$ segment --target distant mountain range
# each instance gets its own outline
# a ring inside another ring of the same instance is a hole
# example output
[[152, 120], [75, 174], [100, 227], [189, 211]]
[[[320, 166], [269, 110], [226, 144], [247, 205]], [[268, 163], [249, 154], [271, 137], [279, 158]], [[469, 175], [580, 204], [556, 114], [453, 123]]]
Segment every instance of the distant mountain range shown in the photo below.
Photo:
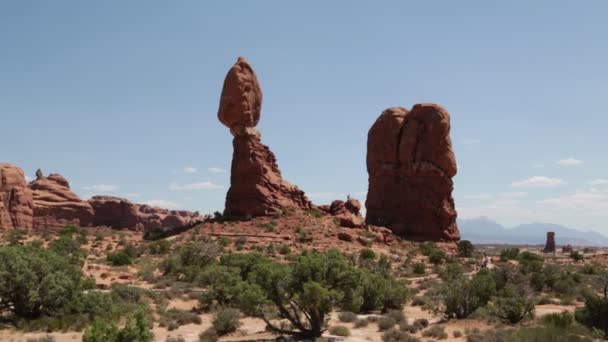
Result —
[[569, 244], [575, 246], [608, 246], [608, 237], [596, 232], [579, 230], [555, 224], [547, 223], [534, 223], [524, 224], [511, 228], [507, 228], [492, 220], [486, 217], [480, 217], [469, 219], [458, 219], [458, 225], [462, 239], [469, 240], [474, 243], [483, 244], [517, 244], [544, 245], [546, 238], [546, 232], [553, 231], [556, 235], [556, 244], [559, 246]]

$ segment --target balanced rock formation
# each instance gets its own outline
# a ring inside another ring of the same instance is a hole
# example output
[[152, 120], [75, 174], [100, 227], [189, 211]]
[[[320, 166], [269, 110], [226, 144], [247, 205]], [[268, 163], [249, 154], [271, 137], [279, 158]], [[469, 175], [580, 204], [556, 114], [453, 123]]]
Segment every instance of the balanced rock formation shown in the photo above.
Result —
[[87, 202], [82, 200], [78, 195], [71, 191], [68, 181], [60, 174], [51, 174], [46, 178], [40, 170], [36, 172], [36, 180], [32, 181], [29, 186], [33, 193], [34, 228], [43, 230], [48, 229], [57, 229], [69, 224], [84, 226], [89, 225], [93, 216], [93, 209]]
[[347, 201], [337, 200], [333, 201], [330, 205], [326, 206], [319, 206], [320, 210], [324, 211], [333, 216], [338, 220], [340, 226], [350, 228], [358, 228], [363, 226], [364, 220], [360, 213], [361, 206], [360, 202], [356, 199], [348, 196]]
[[553, 253], [556, 251], [555, 236], [555, 232], [547, 232], [546, 241], [546, 243], [544, 249], [544, 253]]
[[250, 64], [244, 58], [240, 57], [229, 71], [224, 81], [218, 114], [218, 120], [229, 128], [234, 138], [233, 143], [234, 152], [231, 169], [231, 185], [227, 194], [224, 214], [230, 217], [243, 218], [269, 215], [279, 212], [289, 207], [306, 209], [312, 207], [311, 203], [300, 189], [284, 180], [278, 167], [275, 156], [268, 147], [261, 143], [260, 134], [255, 127], [260, 119], [262, 94], [257, 78]]
[[16, 228], [27, 229], [32, 228], [33, 220], [33, 199], [31, 190], [27, 187], [25, 177], [22, 169], [13, 165], [4, 163], [0, 163], [0, 228], [5, 229]]
[[367, 149], [367, 168], [369, 176], [369, 186], [366, 204], [366, 224], [388, 227], [396, 234], [407, 239], [425, 241], [457, 241], [460, 237], [456, 222], [457, 215], [452, 195], [453, 187], [452, 179], [456, 174], [457, 168], [450, 137], [450, 117], [448, 112], [438, 104], [425, 103], [415, 105], [410, 111], [401, 107], [390, 108], [384, 111], [369, 130]]

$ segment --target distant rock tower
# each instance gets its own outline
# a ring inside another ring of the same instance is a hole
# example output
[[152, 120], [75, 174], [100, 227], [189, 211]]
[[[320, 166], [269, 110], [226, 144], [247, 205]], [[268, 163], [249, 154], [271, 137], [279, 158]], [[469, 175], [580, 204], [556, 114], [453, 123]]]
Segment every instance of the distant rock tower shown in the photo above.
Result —
[[231, 169], [231, 185], [227, 194], [224, 214], [236, 218], [242, 218], [269, 215], [279, 212], [288, 207], [306, 209], [311, 208], [312, 204], [300, 189], [284, 180], [278, 167], [275, 156], [268, 147], [261, 143], [259, 131], [255, 127], [260, 119], [262, 99], [262, 92], [255, 74], [251, 66], [243, 57], [239, 57], [226, 76], [223, 87], [218, 114], [219, 121], [229, 128], [234, 138], [233, 143], [234, 151]]
[[546, 243], [544, 248], [544, 252], [547, 253], [553, 253], [556, 251], [555, 238], [555, 233], [553, 232], [547, 232]]

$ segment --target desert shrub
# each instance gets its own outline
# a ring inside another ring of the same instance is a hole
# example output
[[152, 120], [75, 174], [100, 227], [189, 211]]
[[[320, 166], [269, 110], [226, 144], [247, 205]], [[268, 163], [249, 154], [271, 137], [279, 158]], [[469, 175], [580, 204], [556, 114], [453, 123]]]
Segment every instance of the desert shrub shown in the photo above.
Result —
[[505, 341], [509, 342], [526, 341], [545, 341], [568, 342], [589, 342], [593, 341], [591, 338], [572, 331], [566, 330], [552, 326], [537, 326], [539, 327], [521, 328], [507, 335]]
[[427, 318], [419, 318], [421, 319], [416, 319], [413, 323], [414, 325], [418, 325], [424, 328], [428, 327], [430, 323]]
[[113, 266], [120, 266], [131, 265], [133, 262], [132, 258], [129, 254], [124, 251], [120, 251], [113, 253], [109, 253], [106, 258], [107, 258], [108, 263]]
[[61, 314], [63, 308], [67, 306], [70, 302], [77, 301], [86, 285], [79, 264], [75, 264], [71, 258], [46, 249], [27, 246], [16, 245], [14, 246], [0, 247], [0, 310], [13, 312], [18, 317], [32, 319], [43, 315], [54, 316]]
[[330, 327], [329, 332], [332, 335], [346, 337], [351, 335], [350, 331], [347, 327], [338, 325], [339, 326], [334, 326]]
[[348, 323], [354, 322], [358, 317], [356, 316], [358, 315], [352, 312], [346, 311], [344, 312], [340, 312], [338, 315], [338, 317], [341, 322]]
[[419, 247], [420, 252], [425, 256], [430, 256], [430, 254], [434, 251], [438, 250], [438, 249], [437, 245], [433, 242], [426, 242], [422, 244]]
[[605, 338], [608, 338], [608, 297], [606, 297], [606, 289], [608, 289], [608, 281], [604, 291], [604, 297], [593, 294], [588, 296], [585, 300], [585, 307], [576, 309], [575, 315], [576, 321], [590, 328], [597, 329], [603, 332]]
[[366, 319], [360, 318], [361, 319], [356, 319], [353, 324], [355, 328], [359, 328], [366, 327], [369, 323], [370, 322]]
[[500, 255], [501, 262], [502, 261], [513, 260], [517, 259], [520, 251], [519, 248], [508, 248], [501, 250]]
[[135, 320], [128, 319], [124, 327], [120, 329], [113, 323], [99, 319], [94, 321], [91, 327], [86, 330], [83, 336], [83, 342], [152, 342], [152, 334], [149, 328], [150, 324], [149, 320], [143, 312], [137, 312], [135, 315]]
[[449, 338], [443, 327], [439, 326], [434, 326], [422, 332], [422, 336], [425, 337], [429, 337], [434, 338], [440, 340]]
[[220, 308], [214, 315], [212, 322], [212, 325], [217, 334], [221, 336], [236, 331], [240, 325], [240, 313], [237, 309], [229, 308]]
[[214, 262], [220, 251], [220, 247], [213, 243], [205, 242], [201, 243], [188, 243], [183, 245], [174, 252], [173, 254], [163, 261], [161, 268], [165, 275], [171, 275], [178, 277], [183, 276], [186, 281], [193, 281], [204, 267]]
[[387, 274], [379, 274], [363, 269], [360, 274], [362, 289], [362, 301], [359, 305], [361, 311], [368, 312], [379, 308], [384, 312], [393, 309], [400, 309], [410, 296], [410, 292], [404, 284]]
[[391, 310], [386, 313], [382, 316], [393, 318], [394, 320], [397, 324], [405, 322], [406, 324], [407, 322], [407, 320], [404, 314], [401, 310]]
[[34, 338], [28, 338], [27, 337], [26, 342], [55, 342], [55, 338], [53, 336], [49, 335], [45, 335], [45, 336]]
[[219, 337], [217, 333], [213, 327], [210, 328], [204, 331], [199, 334], [199, 342], [215, 342], [219, 340]]
[[452, 333], [454, 338], [459, 338], [463, 336], [462, 332], [458, 330], [454, 330], [456, 331], [452, 331], [454, 332]]
[[24, 241], [27, 235], [25, 230], [17, 228], [13, 229], [5, 230], [3, 234], [2, 233], [2, 237], [6, 244], [10, 246], [21, 245]]
[[458, 255], [461, 257], [472, 257], [473, 253], [475, 249], [472, 243], [468, 240], [462, 240], [458, 242]]
[[171, 244], [168, 240], [164, 239], [160, 239], [149, 243], [147, 247], [148, 247], [148, 252], [153, 255], [162, 255], [167, 254], [170, 250]]
[[411, 305], [414, 306], [423, 306], [427, 304], [427, 302], [424, 296], [417, 296], [413, 298]]
[[186, 342], [186, 341], [182, 336], [179, 336], [175, 337], [166, 337], [168, 338], [164, 341], [167, 342]]
[[247, 241], [247, 238], [243, 236], [239, 236], [234, 242], [235, 248], [238, 250], [243, 250]]
[[382, 338], [383, 342], [417, 342], [420, 340], [419, 339], [415, 337], [408, 334], [407, 332], [398, 330], [399, 329], [391, 328], [382, 334]]
[[556, 313], [548, 314], [542, 317], [542, 321], [544, 325], [551, 325], [560, 328], [567, 329], [571, 327], [574, 323], [574, 316], [570, 313], [566, 311], [560, 313]]
[[376, 255], [374, 251], [368, 248], [364, 248], [360, 250], [359, 255], [359, 262], [360, 264], [364, 264], [369, 261], [373, 261], [376, 259]]
[[499, 295], [496, 299], [494, 304], [496, 308], [496, 315], [504, 321], [513, 324], [517, 323], [525, 319], [533, 317], [534, 313], [534, 301], [526, 294], [524, 289], [518, 289], [514, 284], [508, 284], [505, 288], [500, 291]]
[[489, 272], [479, 272], [470, 280], [465, 277], [461, 277], [444, 286], [441, 292], [444, 308], [444, 313], [448, 318], [453, 317], [461, 319], [467, 317], [471, 314], [478, 308], [486, 305], [496, 290], [496, 284], [493, 278]]
[[413, 266], [413, 273], [417, 275], [424, 275], [426, 271], [426, 267], [424, 263], [415, 263]]
[[440, 278], [445, 282], [448, 282], [452, 280], [457, 279], [463, 276], [464, 272], [464, 270], [462, 266], [458, 263], [448, 263], [441, 271], [439, 274]]
[[288, 245], [284, 244], [280, 244], [278, 250], [279, 254], [283, 255], [287, 255], [291, 253], [291, 249]]
[[160, 315], [159, 324], [162, 327], [167, 327], [171, 330], [175, 330], [177, 327], [188, 324], [201, 324], [202, 322], [201, 318], [195, 313], [188, 311], [172, 308], [168, 310], [164, 310], [160, 311]]
[[604, 271], [603, 270], [602, 266], [596, 263], [592, 263], [594, 264], [585, 264], [582, 268], [582, 273], [589, 275], [598, 275], [602, 273]]
[[445, 260], [446, 256], [445, 252], [441, 251], [443, 250], [436, 249], [431, 251], [428, 257], [430, 262], [436, 265], [440, 264]]
[[519, 254], [518, 259], [522, 273], [529, 274], [535, 272], [540, 272], [543, 267], [544, 259], [542, 256], [532, 253], [528, 251], [525, 251]]
[[570, 258], [574, 261], [576, 262], [580, 261], [584, 259], [584, 257], [580, 252], [576, 251], [572, 251], [570, 254]]
[[384, 331], [393, 328], [396, 324], [396, 322], [394, 318], [385, 316], [382, 316], [377, 322], [379, 330]]

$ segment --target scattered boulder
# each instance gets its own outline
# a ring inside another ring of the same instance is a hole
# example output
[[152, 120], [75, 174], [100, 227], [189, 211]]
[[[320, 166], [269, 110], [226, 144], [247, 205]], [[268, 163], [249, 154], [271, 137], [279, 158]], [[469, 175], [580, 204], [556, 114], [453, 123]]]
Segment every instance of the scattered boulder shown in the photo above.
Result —
[[457, 215], [452, 195], [453, 187], [452, 178], [456, 175], [457, 169], [455, 157], [451, 146], [450, 131], [450, 117], [448, 111], [434, 103], [415, 104], [411, 111], [401, 107], [389, 108], [382, 113], [368, 132], [367, 167], [369, 178], [369, 186], [366, 204], [366, 224], [385, 226], [401, 237], [413, 240], [426, 241], [458, 241], [460, 237], [456, 222]]
[[33, 198], [31, 190], [27, 187], [25, 177], [22, 169], [7, 163], [0, 163], [0, 228], [7, 229], [15, 228], [30, 229], [33, 225]]
[[555, 238], [555, 232], [547, 232], [546, 243], [544, 249], [544, 253], [553, 253], [556, 251]]
[[255, 128], [260, 118], [262, 98], [262, 93], [256, 76], [251, 66], [243, 57], [239, 57], [237, 61], [229, 71], [225, 79], [222, 91], [218, 116], [220, 122], [229, 127], [234, 138], [233, 143], [234, 152], [231, 169], [231, 185], [227, 194], [224, 215], [233, 218], [241, 219], [275, 214], [283, 211], [288, 208], [297, 208], [306, 209], [311, 208], [312, 204], [301, 190], [284, 180], [278, 167], [275, 156], [268, 147], [261, 143], [260, 134]]
[[93, 216], [93, 209], [87, 202], [82, 200], [78, 195], [71, 191], [69, 183], [61, 174], [51, 174], [46, 178], [40, 169], [36, 173], [37, 179], [31, 182], [29, 186], [33, 193], [33, 204], [34, 228], [43, 230], [50, 229], [57, 229], [69, 224], [75, 225], [86, 226], [90, 224]]
[[364, 226], [364, 220], [360, 213], [361, 206], [360, 202], [356, 199], [348, 196], [347, 201], [336, 200], [332, 202], [329, 206], [320, 206], [319, 209], [328, 213], [333, 216], [337, 219], [338, 223], [341, 227], [354, 228], [358, 228]]
[[338, 239], [344, 241], [348, 242], [352, 242], [354, 239], [352, 235], [347, 232], [343, 231], [342, 231], [337, 234]]

